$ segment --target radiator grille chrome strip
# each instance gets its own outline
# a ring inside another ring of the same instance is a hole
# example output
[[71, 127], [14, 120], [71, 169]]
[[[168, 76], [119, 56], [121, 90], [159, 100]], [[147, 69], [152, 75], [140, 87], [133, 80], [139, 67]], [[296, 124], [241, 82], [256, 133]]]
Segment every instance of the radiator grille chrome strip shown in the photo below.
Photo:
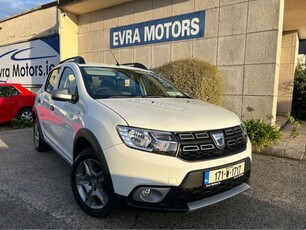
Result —
[[209, 138], [209, 135], [206, 133], [196, 133], [195, 135], [197, 139], [204, 139]]
[[216, 149], [215, 148], [213, 144], [203, 144], [205, 145], [200, 145], [201, 150], [205, 151], [210, 150]]
[[191, 134], [187, 133], [185, 134], [179, 134], [179, 138], [182, 140], [191, 140], [195, 139], [194, 135], [190, 133]]
[[189, 146], [184, 146], [183, 149], [184, 152], [189, 152], [201, 150], [200, 149], [197, 145], [191, 145]]

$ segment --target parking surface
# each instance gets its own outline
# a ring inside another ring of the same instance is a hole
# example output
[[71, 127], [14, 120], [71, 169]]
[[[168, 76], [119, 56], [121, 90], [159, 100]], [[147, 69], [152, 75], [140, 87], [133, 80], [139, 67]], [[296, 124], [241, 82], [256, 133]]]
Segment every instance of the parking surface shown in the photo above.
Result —
[[283, 228], [306, 229], [306, 161], [299, 161], [263, 155], [254, 155], [252, 169], [252, 188], [244, 193], [218, 204], [188, 214], [174, 213], [150, 212], [134, 210], [115, 210], [111, 216], [105, 219], [95, 219], [85, 214], [77, 205], [70, 189], [70, 167], [53, 151], [38, 154], [34, 149], [32, 143], [32, 129], [25, 129], [21, 130], [10, 130], [0, 131], [0, 228], [122, 228], [126, 229], [131, 228]]

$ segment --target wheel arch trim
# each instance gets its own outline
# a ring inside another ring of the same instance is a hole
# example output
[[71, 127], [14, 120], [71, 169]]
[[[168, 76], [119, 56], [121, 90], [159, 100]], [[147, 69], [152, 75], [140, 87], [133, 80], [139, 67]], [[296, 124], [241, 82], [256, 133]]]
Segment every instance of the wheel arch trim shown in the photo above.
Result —
[[83, 138], [87, 141], [88, 141], [90, 145], [94, 151], [98, 159], [101, 164], [106, 175], [107, 175], [106, 180], [106, 181], [109, 185], [113, 193], [114, 193], [114, 189], [112, 181], [111, 176], [107, 162], [100, 144], [95, 135], [89, 130], [85, 128], [81, 128], [77, 133], [74, 139], [73, 150], [73, 162], [74, 162], [81, 156], [77, 154], [79, 153], [76, 149], [75, 150], [77, 141], [81, 138]]
[[98, 159], [99, 157], [99, 155], [104, 155], [101, 147], [98, 140], [97, 139], [93, 133], [89, 130], [85, 128], [83, 128], [79, 130], [75, 136], [73, 146], [73, 161], [75, 161], [77, 157], [77, 154], [81, 151], [76, 151], [77, 142], [78, 142], [80, 138], [84, 138], [90, 145], [93, 149], [97, 155]]

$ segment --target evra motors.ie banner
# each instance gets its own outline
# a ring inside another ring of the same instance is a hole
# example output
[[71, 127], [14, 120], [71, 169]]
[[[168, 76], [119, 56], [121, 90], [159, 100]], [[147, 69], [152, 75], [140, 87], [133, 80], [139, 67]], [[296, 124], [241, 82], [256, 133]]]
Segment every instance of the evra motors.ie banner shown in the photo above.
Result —
[[0, 47], [0, 80], [9, 82], [10, 83], [33, 84], [42, 84], [50, 69], [59, 63], [60, 58], [59, 53], [59, 36], [55, 36], [53, 37], [45, 38], [6, 46]]

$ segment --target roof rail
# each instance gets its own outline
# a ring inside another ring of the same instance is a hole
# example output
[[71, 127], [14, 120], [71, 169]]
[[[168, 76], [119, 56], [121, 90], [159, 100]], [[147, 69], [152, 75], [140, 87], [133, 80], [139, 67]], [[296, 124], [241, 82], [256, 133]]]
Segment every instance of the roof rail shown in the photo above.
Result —
[[129, 63], [119, 64], [122, 65], [129, 66], [139, 68], [146, 70], [148, 70], [148, 68], [144, 65], [140, 63], [136, 63], [138, 62], [134, 63]]
[[67, 62], [75, 62], [79, 64], [86, 64], [85, 59], [83, 57], [79, 56], [74, 56], [76, 57], [71, 57], [60, 62], [60, 64]]

